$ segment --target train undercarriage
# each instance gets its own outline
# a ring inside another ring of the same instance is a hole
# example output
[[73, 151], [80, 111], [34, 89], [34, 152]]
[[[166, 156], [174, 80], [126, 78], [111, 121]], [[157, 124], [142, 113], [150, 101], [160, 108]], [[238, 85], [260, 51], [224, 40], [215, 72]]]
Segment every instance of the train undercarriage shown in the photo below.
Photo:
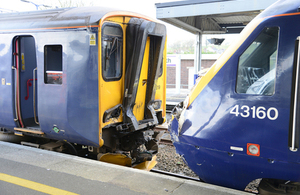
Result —
[[259, 194], [262, 195], [279, 195], [283, 194], [296, 195], [300, 195], [300, 183], [298, 182], [293, 182], [284, 180], [270, 179], [262, 179], [259, 185]]
[[60, 152], [101, 161], [115, 164], [147, 170], [151, 170], [155, 166], [157, 162], [155, 161], [158, 150], [157, 140], [155, 138], [156, 135], [152, 129], [141, 131], [137, 131], [130, 133], [118, 132], [114, 127], [103, 129], [103, 138], [106, 144], [101, 147], [88, 146], [75, 143], [71, 143], [66, 141], [49, 139], [34, 134], [17, 132], [12, 132], [2, 128], [0, 132], [0, 141], [4, 141], [16, 143], [26, 146], [43, 149], [51, 151]]
[[156, 165], [155, 156], [158, 151], [157, 141], [154, 137], [156, 135], [153, 130], [137, 131], [130, 133], [121, 133], [111, 128], [104, 129], [103, 133], [103, 137], [106, 141], [104, 146], [100, 147], [89, 146], [57, 140], [48, 139], [43, 137], [28, 133], [15, 132], [15, 133], [2, 128], [0, 132], [0, 141], [4, 141], [16, 143], [27, 146], [58, 152], [85, 157], [110, 163], [143, 169], [150, 170]]

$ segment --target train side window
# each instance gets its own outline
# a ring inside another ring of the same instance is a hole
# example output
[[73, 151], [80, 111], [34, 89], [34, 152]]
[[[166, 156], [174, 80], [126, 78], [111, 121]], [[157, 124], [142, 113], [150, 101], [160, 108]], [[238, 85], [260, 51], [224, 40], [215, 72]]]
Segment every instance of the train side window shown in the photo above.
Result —
[[45, 45], [44, 48], [44, 82], [47, 84], [62, 84], [62, 45]]
[[270, 96], [275, 93], [275, 79], [276, 75], [277, 53], [278, 46], [279, 28], [277, 27], [268, 27], [263, 30], [260, 34], [243, 53], [239, 58], [237, 78], [236, 92], [242, 94], [248, 94], [265, 95]]
[[112, 81], [119, 80], [121, 77], [122, 69], [123, 47], [123, 32], [121, 26], [113, 24], [106, 24], [102, 29], [102, 75], [105, 81]]

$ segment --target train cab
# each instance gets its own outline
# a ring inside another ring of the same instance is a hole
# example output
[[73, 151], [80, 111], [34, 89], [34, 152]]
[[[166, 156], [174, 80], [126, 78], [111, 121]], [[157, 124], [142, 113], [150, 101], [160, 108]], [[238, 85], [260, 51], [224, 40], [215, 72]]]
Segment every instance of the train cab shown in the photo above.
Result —
[[169, 129], [177, 151], [185, 160], [189, 166], [203, 181], [223, 186], [244, 190], [248, 183], [256, 179], [262, 179], [260, 193], [273, 189], [276, 194], [292, 188], [297, 189], [295, 182], [300, 182], [299, 119], [299, 44], [300, 28], [297, 24], [300, 19], [299, 2], [291, 0], [279, 0], [260, 14], [243, 30], [239, 37], [221, 56], [207, 73], [194, 87], [187, 98], [173, 110], [173, 117]]

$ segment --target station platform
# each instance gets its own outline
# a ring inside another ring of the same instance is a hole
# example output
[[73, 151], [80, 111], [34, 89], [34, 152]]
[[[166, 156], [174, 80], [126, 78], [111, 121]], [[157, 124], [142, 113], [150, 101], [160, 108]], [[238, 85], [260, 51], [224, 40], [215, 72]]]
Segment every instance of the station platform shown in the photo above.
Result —
[[188, 95], [190, 92], [190, 90], [188, 89], [180, 89], [180, 91], [175, 90], [177, 89], [171, 88], [167, 88], [166, 93], [166, 108], [167, 112], [171, 112], [174, 107], [181, 102], [185, 100], [185, 99]]
[[25, 146], [0, 141], [0, 192], [5, 195], [16, 194], [28, 194], [32, 195], [39, 194], [82, 194], [86, 195], [93, 194], [120, 194], [124, 195], [145, 194], [161, 194], [166, 195], [170, 194], [179, 195], [183, 194], [212, 195], [212, 194], [225, 195], [236, 194], [234, 195], [250, 194], [245, 192], [239, 191], [195, 181], [188, 180], [135, 169], [106, 163], [74, 156]]

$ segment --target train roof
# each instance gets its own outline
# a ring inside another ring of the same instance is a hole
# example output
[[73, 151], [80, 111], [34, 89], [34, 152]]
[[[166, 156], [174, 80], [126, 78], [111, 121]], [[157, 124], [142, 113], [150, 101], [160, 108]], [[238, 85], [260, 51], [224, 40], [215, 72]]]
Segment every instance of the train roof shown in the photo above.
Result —
[[259, 15], [258, 14], [258, 18], [272, 17], [277, 16], [295, 15], [299, 15], [300, 13], [300, 4], [299, 0], [279, 0], [273, 4], [266, 9]]
[[[113, 10], [112, 8], [96, 7], [81, 7], [77, 8], [64, 8], [58, 9], [37, 11], [23, 12], [0, 14], [0, 32], [11, 31], [26, 31], [36, 29], [50, 29], [73, 28], [85, 28], [94, 26], [98, 27], [100, 20], [107, 14], [111, 13], [111, 15], [125, 15], [138, 17], [142, 17], [141, 15], [129, 12], [119, 11]], [[144, 16], [143, 18], [150, 19]]]

